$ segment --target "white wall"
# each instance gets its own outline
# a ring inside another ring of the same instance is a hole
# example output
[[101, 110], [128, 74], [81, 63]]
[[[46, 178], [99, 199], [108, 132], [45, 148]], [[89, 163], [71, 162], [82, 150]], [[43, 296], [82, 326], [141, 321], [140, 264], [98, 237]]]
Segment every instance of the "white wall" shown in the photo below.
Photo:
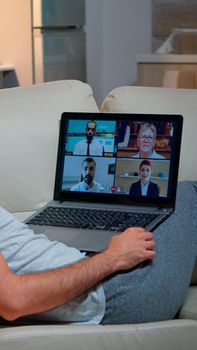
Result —
[[151, 25], [151, 0], [86, 0], [87, 44], [87, 75], [88, 83], [92, 86], [95, 97], [99, 105], [108, 92], [114, 88], [121, 85], [136, 85], [137, 75], [136, 55], [142, 53], [151, 53], [152, 32]]
[[32, 55], [31, 32], [31, 21], [30, 0], [0, 0], [0, 64], [10, 65], [14, 66], [16, 73], [19, 85], [30, 85], [32, 82]]
[[103, 46], [102, 23], [102, 16], [103, 6], [102, 4], [103, 0], [86, 0], [86, 32], [87, 36], [86, 41], [87, 63], [87, 79], [88, 83], [92, 86], [95, 98], [99, 99], [102, 94], [102, 79], [103, 59]]
[[[121, 85], [136, 85], [137, 75], [136, 54], [151, 52], [151, 0], [86, 0], [87, 62], [87, 78], [88, 82], [92, 87], [98, 106], [110, 90]], [[31, 25], [30, 0], [0, 0], [0, 63], [13, 65], [16, 69], [19, 85], [28, 85], [32, 83], [32, 58]]]

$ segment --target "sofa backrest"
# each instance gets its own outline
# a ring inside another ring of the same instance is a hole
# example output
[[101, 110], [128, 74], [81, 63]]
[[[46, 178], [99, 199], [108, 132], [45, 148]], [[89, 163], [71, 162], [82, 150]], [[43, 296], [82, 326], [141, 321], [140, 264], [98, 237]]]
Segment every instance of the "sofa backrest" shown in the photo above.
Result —
[[159, 113], [180, 114], [184, 117], [183, 128], [183, 132], [180, 163], [179, 174], [179, 180], [197, 180], [197, 155], [196, 151], [197, 147], [197, 89], [176, 89], [162, 88], [126, 86], [117, 88], [110, 92], [105, 99], [101, 107], [101, 112], [150, 113]]
[[54, 182], [60, 118], [62, 112], [69, 111], [98, 112], [98, 109], [92, 94], [92, 90], [88, 85], [78, 81], [66, 80], [68, 81], [59, 81], [26, 87], [22, 87], [0, 90], [0, 156], [0, 206], [2, 206], [10, 211], [20, 211], [33, 210], [37, 209], [53, 197]]

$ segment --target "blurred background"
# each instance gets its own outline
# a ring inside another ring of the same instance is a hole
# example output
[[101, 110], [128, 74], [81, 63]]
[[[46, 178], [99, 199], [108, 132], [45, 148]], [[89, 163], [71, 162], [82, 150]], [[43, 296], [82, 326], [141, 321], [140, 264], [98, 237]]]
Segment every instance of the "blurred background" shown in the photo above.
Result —
[[99, 105], [108, 92], [117, 86], [130, 85], [186, 87], [196, 88], [197, 39], [197, 0], [40, 0], [0, 0], [0, 88], [28, 85], [38, 82], [62, 79], [78, 79], [90, 84], [93, 90], [96, 101]]

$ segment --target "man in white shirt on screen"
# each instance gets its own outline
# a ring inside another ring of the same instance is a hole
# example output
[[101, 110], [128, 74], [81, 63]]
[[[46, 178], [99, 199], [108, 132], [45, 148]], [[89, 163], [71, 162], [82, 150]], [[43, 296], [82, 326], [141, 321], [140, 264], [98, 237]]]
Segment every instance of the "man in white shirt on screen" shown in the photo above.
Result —
[[96, 163], [94, 159], [89, 157], [87, 158], [85, 158], [82, 163], [81, 176], [81, 182], [75, 185], [71, 188], [71, 191], [84, 192], [99, 192], [102, 188], [102, 186], [94, 180], [94, 178], [96, 170]]
[[102, 144], [97, 140], [93, 137], [96, 135], [96, 122], [92, 120], [88, 122], [86, 126], [86, 138], [76, 143], [76, 144], [73, 150], [73, 155], [85, 155], [89, 156], [90, 155], [101, 156], [104, 154], [104, 150]]

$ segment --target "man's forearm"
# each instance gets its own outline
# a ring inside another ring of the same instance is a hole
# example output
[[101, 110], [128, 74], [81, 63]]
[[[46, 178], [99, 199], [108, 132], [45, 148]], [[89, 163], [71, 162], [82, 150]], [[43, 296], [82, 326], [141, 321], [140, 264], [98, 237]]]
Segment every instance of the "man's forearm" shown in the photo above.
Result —
[[89, 259], [85, 259], [72, 265], [50, 271], [24, 275], [15, 275], [10, 270], [2, 286], [5, 291], [1, 289], [1, 293], [6, 297], [0, 308], [2, 309], [1, 315], [7, 319], [12, 320], [22, 316], [42, 312], [69, 302], [88, 290], [107, 276], [113, 272], [114, 268], [105, 257], [105, 253], [101, 253], [92, 257]]
[[130, 268], [147, 259], [151, 259], [155, 257], [155, 251], [154, 253], [155, 244], [152, 238], [152, 234], [141, 229], [127, 229], [125, 232], [117, 236], [113, 237], [107, 249], [103, 252], [94, 256], [89, 259], [85, 259], [75, 264], [51, 271], [25, 275], [16, 275], [10, 271], [4, 258], [0, 255], [0, 315], [9, 320], [12, 320], [22, 316], [43, 312], [69, 302], [88, 290], [106, 277], [115, 272], [121, 270], [125, 270]]

